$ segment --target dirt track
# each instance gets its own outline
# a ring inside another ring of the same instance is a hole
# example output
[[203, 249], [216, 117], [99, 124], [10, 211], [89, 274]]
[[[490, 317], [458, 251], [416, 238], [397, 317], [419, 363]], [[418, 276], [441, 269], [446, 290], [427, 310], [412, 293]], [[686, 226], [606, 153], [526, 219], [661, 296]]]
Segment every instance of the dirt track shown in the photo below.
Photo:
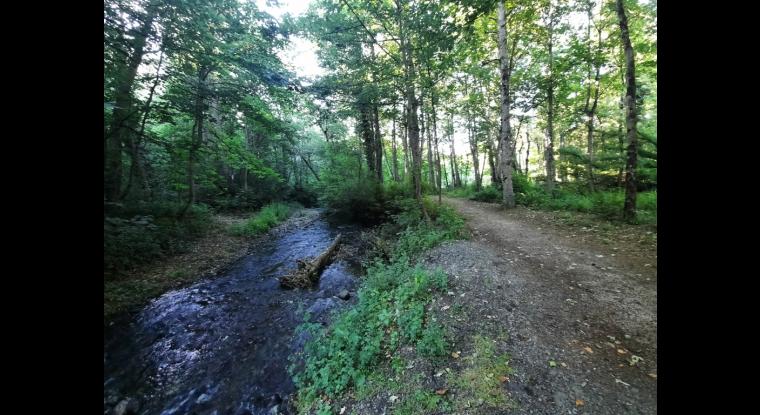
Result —
[[638, 261], [633, 265], [622, 247], [617, 250], [583, 243], [560, 234], [550, 226], [542, 226], [534, 220], [525, 220], [526, 209], [505, 212], [497, 205], [448, 198], [444, 201], [464, 216], [473, 235], [470, 241], [459, 241], [442, 245], [427, 254], [425, 260], [428, 265], [441, 267], [450, 274], [456, 295], [442, 301], [463, 306], [463, 315], [442, 315], [454, 329], [465, 354], [471, 334], [508, 335], [503, 347], [512, 357], [511, 364], [516, 371], [506, 388], [520, 408], [509, 413], [542, 414], [591, 413], [598, 414], [655, 414], [657, 385], [656, 344], [656, 255], [646, 265]]

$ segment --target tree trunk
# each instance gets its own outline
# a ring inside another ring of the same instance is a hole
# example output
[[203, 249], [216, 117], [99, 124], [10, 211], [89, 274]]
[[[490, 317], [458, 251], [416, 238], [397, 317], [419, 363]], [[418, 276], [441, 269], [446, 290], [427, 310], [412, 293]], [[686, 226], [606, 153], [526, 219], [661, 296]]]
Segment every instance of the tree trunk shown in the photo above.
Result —
[[211, 71], [207, 68], [200, 68], [198, 75], [196, 97], [194, 118], [195, 120], [193, 132], [189, 149], [187, 169], [188, 189], [188, 201], [178, 215], [181, 219], [190, 206], [196, 202], [196, 193], [194, 175], [195, 160], [197, 151], [203, 143], [204, 125], [204, 113], [205, 81]]
[[392, 174], [393, 180], [397, 182], [400, 180], [399, 175], [396, 139], [396, 120], [394, 115], [392, 122]]
[[[567, 182], [567, 167], [564, 162], [564, 157], [561, 152], [560, 153], [559, 157], [560, 163], [559, 173], [560, 175], [560, 179], [563, 183]], [[564, 146], [565, 142], [565, 135], [561, 132], [559, 137], [560, 147], [560, 151], [561, 151]]]
[[477, 136], [474, 125], [474, 121], [471, 119], [469, 122], [468, 131], [469, 141], [473, 162], [475, 184], [476, 186], [476, 191], [481, 191], [481, 178], [479, 174], [480, 163], [479, 162], [478, 147]]
[[105, 153], [104, 194], [106, 200], [113, 202], [118, 201], [121, 196], [122, 168], [122, 145], [129, 142], [136, 119], [136, 111], [133, 107], [132, 91], [138, 68], [141, 63], [148, 34], [152, 32], [151, 28], [157, 13], [157, 8], [149, 6], [143, 24], [134, 33], [132, 52], [121, 72], [115, 97], [115, 104], [110, 128], [106, 133], [104, 140]]
[[499, 137], [500, 145], [499, 168], [499, 173], [502, 184], [502, 203], [507, 208], [511, 208], [515, 206], [515, 199], [512, 181], [511, 137], [510, 116], [510, 105], [509, 86], [510, 80], [509, 65], [507, 53], [507, 44], [505, 0], [499, 0], [498, 9], [498, 51], [499, 55], [501, 80], [500, 84], [501, 96], [501, 125]]
[[451, 157], [452, 179], [452, 183], [454, 187], [461, 187], [462, 183], [461, 176], [459, 170], [459, 165], [457, 156], [455, 152], [453, 138], [452, 136], [451, 149]]
[[321, 274], [325, 267], [331, 263], [334, 258], [339, 245], [341, 241], [342, 235], [338, 234], [336, 238], [333, 242], [322, 254], [310, 261], [297, 260], [298, 268], [294, 271], [279, 278], [279, 281], [282, 287], [287, 289], [298, 288], [307, 288], [316, 284], [319, 280]]
[[140, 155], [141, 144], [144, 136], [146, 123], [150, 112], [150, 108], [154, 94], [160, 80], [160, 72], [163, 61], [164, 53], [162, 46], [160, 53], [156, 71], [156, 77], [149, 91], [149, 94], [143, 109], [143, 114], [140, 129], [136, 137], [130, 139], [131, 157], [130, 173], [127, 185], [120, 198], [123, 199], [128, 195], [132, 187], [133, 179], [140, 181], [143, 189], [150, 191], [150, 187], [147, 179]]
[[[420, 141], [420, 131], [418, 123], [417, 112], [419, 104], [415, 91], [415, 72], [409, 39], [405, 38], [404, 27], [402, 24], [400, 30], [400, 36], [405, 67], [404, 76], [405, 80], [407, 108], [409, 144], [412, 152], [412, 175], [415, 197], [426, 221], [430, 223], [430, 218], [426, 210], [422, 199], [421, 178], [421, 165], [422, 159]], [[399, 12], [399, 19], [401, 22], [401, 4], [397, 1], [397, 8]]]
[[404, 116], [402, 140], [402, 143], [404, 155], [404, 167], [403, 171], [404, 175], [404, 180], [406, 180], [409, 171], [411, 170], [410, 167], [409, 148], [408, 143], [408, 120], [407, 107], [405, 103], [403, 112]]
[[383, 183], [383, 145], [379, 121], [379, 116], [377, 104], [374, 104], [372, 116], [374, 125], [374, 135], [375, 157], [375, 171], [377, 180], [379, 183]]
[[625, 122], [624, 118], [623, 121], [618, 123], [618, 138], [619, 154], [621, 161], [620, 166], [618, 170], [618, 177], [617, 182], [619, 187], [624, 188], [625, 184], [624, 175], [626, 162], [625, 161], [625, 136], [623, 132], [623, 125]]
[[432, 144], [431, 129], [431, 118], [428, 112], [427, 119], [425, 124], [425, 128], [427, 139], [428, 154], [427, 155], [429, 172], [428, 173], [430, 185], [433, 190], [436, 186], [435, 173], [435, 169]]
[[488, 142], [487, 153], [488, 158], [488, 162], [491, 173], [491, 182], [495, 187], [498, 183], [496, 172], [496, 168], [495, 151], [493, 147], [493, 140], [489, 137], [487, 141]]
[[626, 169], [626, 178], [624, 210], [624, 219], [629, 220], [635, 219], [636, 215], [636, 211], [637, 181], [636, 177], [637, 157], [637, 129], [636, 131], [637, 118], [635, 96], [636, 90], [634, 53], [629, 36], [628, 23], [623, 4], [623, 0], [616, 0], [617, 12], [619, 23], [621, 30], [621, 36], [625, 54], [626, 66], [626, 95], [625, 99], [626, 115], [626, 130], [628, 141]]
[[[589, 189], [592, 193], [595, 189], [595, 179], [593, 170], [594, 154], [594, 119], [600, 91], [599, 86], [601, 61], [593, 56], [591, 46], [590, 30], [592, 19], [592, 13], [591, 2], [587, 10], [588, 20], [587, 36], [588, 48], [588, 55], [590, 59], [588, 67], [588, 75], [589, 83], [584, 111], [586, 116], [587, 138], [587, 151], [588, 155], [587, 172], [589, 184]], [[594, 61], [595, 73], [593, 84], [590, 82], [591, 74], [591, 61]], [[601, 48], [601, 29], [598, 29], [598, 47]], [[594, 88], [594, 93], [593, 104], [589, 107], [592, 87]]]
[[526, 130], [526, 137], [527, 147], [526, 151], [525, 168], [525, 176], [528, 177], [529, 173], [529, 163], [530, 147], [530, 143], [531, 145], [529, 134], [529, 130]]
[[554, 114], [554, 89], [553, 56], [553, 41], [554, 19], [551, 9], [551, 0], [549, 6], [549, 41], [548, 45], [549, 63], [549, 73], [547, 97], [548, 110], [547, 113], [547, 137], [544, 154], [546, 169], [546, 179], [545, 184], [547, 192], [551, 194], [554, 188], [556, 178], [555, 177], [554, 148], [553, 149], [554, 139], [554, 130], [553, 126]]
[[442, 171], [442, 175], [445, 182], [445, 185], [448, 189], [450, 181], [449, 183], [448, 173], [446, 169], [446, 165], [445, 162], [443, 163], [441, 163]]
[[374, 138], [375, 134], [373, 128], [373, 124], [371, 112], [367, 104], [360, 104], [359, 112], [360, 116], [360, 124], [359, 126], [363, 140], [366, 160], [369, 170], [371, 176], [376, 177], [376, 163]]

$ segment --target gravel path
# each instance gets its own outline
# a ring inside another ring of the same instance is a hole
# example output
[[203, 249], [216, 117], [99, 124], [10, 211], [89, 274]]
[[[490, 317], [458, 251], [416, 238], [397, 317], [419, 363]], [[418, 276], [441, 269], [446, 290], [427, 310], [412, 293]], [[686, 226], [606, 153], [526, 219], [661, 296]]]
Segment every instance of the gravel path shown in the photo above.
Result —
[[[451, 277], [453, 295], [444, 296], [434, 303], [440, 317], [455, 333], [457, 344], [465, 355], [473, 336], [478, 334], [504, 339], [498, 347], [512, 356], [511, 365], [516, 370], [505, 387], [519, 408], [508, 413], [531, 414], [655, 414], [657, 409], [656, 350], [656, 266], [632, 263], [623, 259], [624, 253], [607, 248], [587, 245], [559, 235], [550, 226], [540, 227], [533, 221], [526, 221], [514, 212], [505, 212], [495, 205], [445, 197], [445, 202], [464, 215], [472, 234], [471, 240], [447, 243], [428, 252], [423, 261], [430, 267], [442, 267]], [[655, 257], [648, 262], [656, 265]]]

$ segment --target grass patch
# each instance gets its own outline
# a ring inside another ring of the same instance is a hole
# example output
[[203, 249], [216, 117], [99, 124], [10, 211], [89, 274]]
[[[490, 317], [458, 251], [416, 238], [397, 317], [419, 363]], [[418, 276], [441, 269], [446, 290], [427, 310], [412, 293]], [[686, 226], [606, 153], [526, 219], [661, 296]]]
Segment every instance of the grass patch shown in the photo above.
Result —
[[[621, 221], [625, 195], [622, 190], [599, 191], [591, 193], [584, 193], [578, 190], [578, 186], [572, 183], [559, 185], [552, 194], [547, 193], [544, 187], [533, 182], [524, 175], [516, 174], [513, 178], [513, 187], [517, 204], [542, 210], [567, 211], [590, 213], [608, 220], [615, 221]], [[637, 217], [632, 224], [645, 225], [657, 225], [657, 190], [637, 193]], [[473, 185], [453, 189], [446, 191], [447, 196], [494, 203], [501, 202], [502, 194], [500, 190], [492, 186], [485, 187], [479, 192], [475, 191], [475, 187]]]
[[257, 213], [242, 224], [231, 225], [228, 230], [233, 236], [255, 236], [263, 233], [275, 226], [284, 221], [296, 210], [297, 206], [276, 202], [265, 206]]
[[393, 415], [406, 415], [429, 414], [439, 413], [450, 409], [450, 404], [440, 396], [431, 391], [416, 389], [408, 394], [406, 398], [401, 401], [400, 405], [393, 410]]
[[[367, 265], [367, 275], [357, 294], [358, 300], [356, 305], [336, 316], [332, 324], [327, 329], [318, 324], [306, 323], [298, 329], [311, 331], [312, 340], [307, 343], [301, 356], [296, 357], [290, 369], [298, 390], [297, 405], [300, 413], [329, 410], [329, 402], [352, 388], [360, 395], [366, 396], [376, 391], [370, 385], [381, 362], [392, 360], [399, 348], [406, 345], [414, 346], [421, 355], [432, 358], [446, 355], [446, 334], [444, 328], [432, 320], [426, 308], [434, 293], [445, 292], [448, 282], [446, 274], [439, 270], [431, 272], [414, 263], [410, 258], [417, 258], [419, 254], [445, 240], [456, 238], [463, 234], [464, 222], [452, 209], [431, 204], [426, 207], [432, 220], [429, 224], [424, 221], [415, 200], [400, 200], [395, 207], [397, 212], [389, 228], [400, 229], [388, 260], [376, 259]], [[426, 396], [420, 395], [408, 408], [430, 405]]]
[[461, 372], [449, 374], [449, 383], [456, 386], [461, 396], [455, 401], [459, 410], [480, 404], [484, 404], [503, 409], [509, 407], [513, 407], [514, 403], [509, 400], [503, 386], [502, 377], [513, 373], [513, 369], [509, 365], [510, 358], [508, 354], [497, 355], [493, 340], [479, 335], [473, 338], [474, 344], [474, 350], [472, 355], [463, 358], [466, 366]]

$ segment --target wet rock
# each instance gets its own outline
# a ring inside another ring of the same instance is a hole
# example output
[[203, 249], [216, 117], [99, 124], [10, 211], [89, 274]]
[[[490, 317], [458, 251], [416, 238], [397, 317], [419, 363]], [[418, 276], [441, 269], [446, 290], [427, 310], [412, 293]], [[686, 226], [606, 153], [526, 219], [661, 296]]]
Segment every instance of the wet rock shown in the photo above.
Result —
[[119, 401], [118, 396], [116, 395], [111, 394], [105, 398], [104, 403], [109, 406], [114, 405]]
[[253, 415], [251, 411], [249, 409], [240, 407], [242, 408], [238, 408], [238, 410], [233, 414], [236, 415]]
[[270, 405], [279, 405], [283, 401], [280, 395], [276, 393], [270, 399]]
[[309, 314], [315, 317], [322, 315], [322, 314], [335, 306], [335, 301], [331, 298], [325, 298], [323, 299], [317, 299], [311, 307], [307, 310]]
[[279, 405], [276, 405], [272, 407], [268, 412], [269, 415], [278, 415], [279, 413]]
[[199, 396], [196, 401], [196, 404], [202, 404], [206, 403], [211, 400], [211, 396], [208, 394], [204, 393]]
[[117, 404], [118, 405], [114, 408], [113, 415], [135, 415], [139, 409], [139, 402], [135, 399], [129, 398], [123, 400]]
[[350, 297], [350, 295], [348, 291], [347, 290], [343, 290], [337, 295], [340, 299], [344, 300], [348, 300]]

